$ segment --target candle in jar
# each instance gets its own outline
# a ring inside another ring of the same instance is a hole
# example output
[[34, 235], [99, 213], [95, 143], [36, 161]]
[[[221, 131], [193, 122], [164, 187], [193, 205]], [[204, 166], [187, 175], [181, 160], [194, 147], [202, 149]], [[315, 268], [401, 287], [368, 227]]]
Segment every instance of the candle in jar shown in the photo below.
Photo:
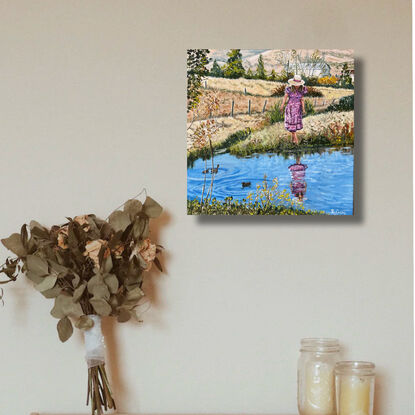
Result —
[[371, 408], [371, 387], [372, 379], [358, 376], [344, 376], [341, 380], [339, 391], [339, 415], [370, 415], [371, 413], [370, 406]]
[[304, 406], [302, 413], [305, 415], [331, 415], [335, 413], [335, 398], [334, 375], [334, 369], [332, 365], [322, 362], [309, 362], [307, 366], [306, 366]]

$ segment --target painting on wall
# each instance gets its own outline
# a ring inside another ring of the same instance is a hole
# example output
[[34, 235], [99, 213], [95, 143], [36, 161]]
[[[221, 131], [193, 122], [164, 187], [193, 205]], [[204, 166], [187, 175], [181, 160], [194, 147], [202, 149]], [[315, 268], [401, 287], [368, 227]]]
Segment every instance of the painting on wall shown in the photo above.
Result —
[[353, 215], [354, 123], [354, 65], [353, 50], [329, 49], [254, 50], [250, 49], [188, 49], [187, 54], [187, 214], [192, 215]]

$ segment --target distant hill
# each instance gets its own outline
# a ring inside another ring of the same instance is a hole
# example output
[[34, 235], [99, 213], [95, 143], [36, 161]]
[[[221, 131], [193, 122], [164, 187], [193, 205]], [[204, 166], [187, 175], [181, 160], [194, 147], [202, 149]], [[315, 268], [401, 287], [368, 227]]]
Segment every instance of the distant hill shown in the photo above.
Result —
[[[281, 50], [258, 49], [241, 49], [243, 65], [246, 69], [251, 68], [253, 71], [256, 67], [260, 53], [263, 57], [265, 69], [269, 72], [274, 69], [277, 73], [283, 71], [283, 62], [285, 62], [289, 59], [291, 51], [290, 49]], [[349, 68], [353, 69], [353, 49], [319, 49], [320, 54], [329, 65], [330, 65], [332, 74], [337, 74], [344, 63], [348, 63]], [[224, 50], [211, 49], [209, 55], [210, 62], [208, 66], [210, 68], [212, 65], [215, 58], [220, 66], [225, 64], [227, 60], [227, 54], [230, 49]], [[310, 55], [314, 52], [314, 49], [297, 49], [297, 54], [304, 58]]]

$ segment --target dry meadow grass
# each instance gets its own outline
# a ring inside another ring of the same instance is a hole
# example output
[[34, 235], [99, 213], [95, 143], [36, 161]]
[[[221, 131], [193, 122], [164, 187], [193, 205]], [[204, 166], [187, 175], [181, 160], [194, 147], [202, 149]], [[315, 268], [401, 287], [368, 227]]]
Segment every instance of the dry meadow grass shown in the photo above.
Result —
[[[238, 79], [232, 79], [207, 77], [206, 81], [207, 89], [211, 89], [240, 92], [244, 93], [246, 88], [247, 94], [258, 95], [269, 97], [277, 86], [284, 84], [280, 82], [278, 82], [240, 78]], [[319, 90], [323, 93], [323, 97], [327, 99], [335, 99], [350, 95], [352, 95], [355, 91], [351, 89], [333, 88], [322, 86], [313, 87]]]
[[[261, 114], [250, 115], [240, 115], [233, 117], [226, 117], [216, 118], [215, 120], [219, 128], [212, 138], [212, 143], [218, 143], [226, 139], [230, 135], [238, 131], [248, 128], [256, 129], [261, 128], [265, 120], [265, 116]], [[188, 123], [189, 130], [187, 132], [187, 149], [191, 150], [193, 146], [191, 140], [192, 134], [202, 121], [196, 121], [192, 123]]]
[[[212, 78], [207, 78], [207, 89], [204, 89], [197, 109], [197, 113], [189, 112], [187, 115], [187, 121], [196, 120], [228, 116], [231, 114], [232, 104], [232, 100], [234, 103], [234, 115], [243, 114], [248, 114], [248, 110], [249, 100], [251, 103], [251, 114], [261, 113], [266, 100], [266, 112], [277, 103], [281, 102], [281, 97], [272, 97], [271, 95], [276, 86], [282, 83], [259, 80], [250, 80], [242, 78], [238, 79]], [[317, 112], [326, 108], [333, 100], [337, 100], [345, 96], [352, 95], [355, 90], [325, 87], [314, 87], [323, 93], [323, 97], [319, 98], [310, 97]], [[210, 114], [207, 109], [210, 101], [213, 97], [218, 98], [219, 106]], [[243, 93], [246, 87], [247, 94]]]
[[262, 80], [246, 79], [244, 78], [232, 79], [208, 77], [206, 80], [207, 88], [218, 89], [230, 91], [235, 91], [244, 92], [245, 88], [247, 93], [254, 95], [270, 96], [276, 87], [282, 83]]
[[[297, 133], [299, 136], [304, 135], [311, 134], [315, 135], [324, 134], [328, 127], [332, 125], [337, 125], [341, 126], [348, 125], [353, 125], [354, 121], [354, 111], [347, 111], [345, 112], [331, 112], [313, 115], [304, 118], [303, 123], [303, 129]], [[277, 139], [282, 139], [291, 135], [284, 127], [284, 122], [279, 122], [274, 124], [253, 132], [245, 144], [262, 142], [270, 142]]]

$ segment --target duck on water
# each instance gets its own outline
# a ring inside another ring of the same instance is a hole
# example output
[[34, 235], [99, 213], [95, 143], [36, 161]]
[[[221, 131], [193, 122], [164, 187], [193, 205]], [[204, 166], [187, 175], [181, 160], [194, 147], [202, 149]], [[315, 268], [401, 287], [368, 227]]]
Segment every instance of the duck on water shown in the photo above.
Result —
[[218, 173], [219, 167], [219, 163], [216, 168], [209, 168], [207, 169], [202, 171], [202, 174], [206, 174], [211, 173], [215, 174]]

